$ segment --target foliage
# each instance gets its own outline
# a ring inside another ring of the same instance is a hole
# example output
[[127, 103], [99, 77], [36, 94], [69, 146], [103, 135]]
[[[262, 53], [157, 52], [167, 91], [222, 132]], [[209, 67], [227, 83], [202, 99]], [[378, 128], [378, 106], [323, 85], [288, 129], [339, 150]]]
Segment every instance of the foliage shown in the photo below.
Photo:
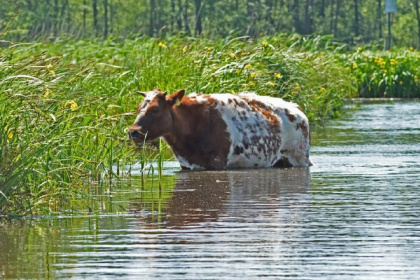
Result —
[[345, 98], [352, 93], [352, 81], [349, 74], [331, 54], [315, 50], [307, 51], [309, 44], [292, 44], [297, 39], [280, 36], [252, 41], [241, 38], [230, 40], [209, 41], [172, 37], [165, 40], [153, 39], [126, 40], [121, 42], [111, 41], [58, 41], [51, 43], [14, 44], [0, 51], [0, 104], [0, 191], [0, 211], [27, 214], [43, 214], [92, 208], [89, 204], [90, 197], [99, 188], [102, 193], [108, 193], [132, 163], [143, 162], [150, 153], [140, 153], [134, 150], [126, 134], [126, 130], [134, 118], [136, 107], [141, 98], [134, 93], [138, 90], [148, 90], [159, 87], [169, 91], [181, 88], [207, 93], [216, 92], [237, 92], [251, 90], [260, 94], [281, 97], [298, 102], [307, 112], [311, 121], [320, 121], [335, 115]]
[[[192, 36], [202, 36], [206, 38], [219, 38], [245, 36], [258, 37], [277, 34], [284, 32], [289, 33], [326, 35], [331, 34], [334, 38], [350, 44], [368, 43], [381, 45], [386, 37], [387, 16], [384, 12], [385, 0], [326, 1], [266, 0], [262, 1], [250, 0], [243, 1], [233, 0], [197, 0], [193, 1], [189, 0], [126, 0], [122, 1], [110, 0], [17, 0], [15, 1], [4, 1], [0, 7], [0, 34], [6, 22], [18, 13], [12, 29], [7, 31], [7, 41], [43, 39], [53, 40], [59, 37], [69, 36], [73, 38], [135, 38], [143, 36], [160, 37], [179, 35]], [[393, 18], [393, 44], [400, 46], [419, 46], [418, 30], [416, 8], [419, 0], [398, 1], [398, 11]]]
[[420, 57], [419, 53], [412, 48], [408, 50], [401, 50], [390, 52], [364, 50], [359, 48], [353, 53], [342, 55], [344, 65], [351, 70], [357, 81], [358, 91], [360, 97], [388, 97], [407, 98], [420, 97]]

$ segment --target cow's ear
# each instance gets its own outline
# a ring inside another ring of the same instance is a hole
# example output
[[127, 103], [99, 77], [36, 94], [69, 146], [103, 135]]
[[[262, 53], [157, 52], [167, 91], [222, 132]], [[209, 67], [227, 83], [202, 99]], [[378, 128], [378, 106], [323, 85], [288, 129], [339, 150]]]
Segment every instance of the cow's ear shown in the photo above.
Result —
[[179, 90], [175, 92], [168, 97], [167, 98], [167, 99], [171, 104], [172, 105], [176, 104], [179, 100], [180, 102], [184, 96], [185, 92], [185, 91], [186, 90], [182, 89], [180, 90]]

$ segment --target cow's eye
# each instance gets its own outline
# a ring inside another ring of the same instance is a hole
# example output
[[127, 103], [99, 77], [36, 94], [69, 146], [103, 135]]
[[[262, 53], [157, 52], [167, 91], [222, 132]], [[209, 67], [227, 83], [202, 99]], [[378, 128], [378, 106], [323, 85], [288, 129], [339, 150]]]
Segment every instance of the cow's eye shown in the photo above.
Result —
[[158, 107], [153, 107], [151, 110], [152, 113], [154, 114], [158, 114], [160, 110], [159, 109]]

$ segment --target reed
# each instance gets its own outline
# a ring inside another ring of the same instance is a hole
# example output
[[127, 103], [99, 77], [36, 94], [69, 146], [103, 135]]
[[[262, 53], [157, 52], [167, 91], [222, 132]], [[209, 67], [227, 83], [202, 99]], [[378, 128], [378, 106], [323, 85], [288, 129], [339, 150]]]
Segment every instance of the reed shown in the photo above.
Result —
[[354, 93], [354, 80], [334, 52], [319, 51], [316, 46], [311, 51], [297, 39], [280, 36], [255, 40], [238, 38], [216, 41], [183, 38], [145, 39], [117, 41], [58, 41], [51, 43], [13, 44], [0, 50], [0, 156], [0, 213], [47, 214], [96, 210], [90, 203], [92, 196], [110, 193], [118, 184], [119, 180], [130, 177], [130, 165], [140, 162], [144, 182], [156, 172], [151, 162], [157, 162], [157, 175], [159, 182], [164, 176], [162, 172], [163, 162], [172, 155], [162, 142], [150, 153], [145, 146], [141, 151], [136, 150], [127, 135], [127, 129], [135, 118], [136, 107], [141, 100], [135, 91], [159, 88], [170, 91], [184, 87], [188, 92], [199, 91], [204, 93], [254, 91], [259, 94], [281, 97], [300, 104], [314, 123], [336, 116], [344, 100]]

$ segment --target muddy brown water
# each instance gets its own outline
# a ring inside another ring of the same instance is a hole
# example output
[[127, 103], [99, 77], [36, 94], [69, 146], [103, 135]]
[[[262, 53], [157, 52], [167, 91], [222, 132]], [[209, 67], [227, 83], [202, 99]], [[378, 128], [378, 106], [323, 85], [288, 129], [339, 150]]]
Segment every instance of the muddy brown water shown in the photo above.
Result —
[[75, 215], [29, 220], [18, 220], [0, 225], [0, 279], [29, 278], [45, 278], [104, 279], [108, 278], [137, 279], [271, 279], [293, 278], [300, 279], [420, 279], [420, 102], [383, 102], [348, 105], [348, 113], [340, 119], [313, 130], [311, 158], [315, 165], [309, 169], [228, 171], [224, 172], [176, 172], [167, 167], [161, 189], [156, 188], [156, 181], [141, 187], [135, 178], [113, 189], [113, 196], [103, 201], [100, 214]]

